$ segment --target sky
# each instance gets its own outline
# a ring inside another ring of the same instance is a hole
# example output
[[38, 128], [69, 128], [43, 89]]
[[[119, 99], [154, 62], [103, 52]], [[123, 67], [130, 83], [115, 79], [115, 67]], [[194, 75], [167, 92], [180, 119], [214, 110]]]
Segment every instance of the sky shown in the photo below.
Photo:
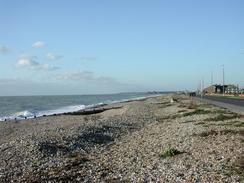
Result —
[[95, 94], [142, 91], [149, 91], [196, 90], [200, 81], [204, 80], [204, 86], [211, 84], [211, 75], [213, 75], [213, 83], [222, 83], [222, 70], [224, 64], [225, 74], [225, 82], [238, 85], [244, 88], [244, 0], [203, 0], [116, 0], [82, 0], [78, 1], [58, 0], [0, 0], [0, 95], [60, 95], [83, 94]]

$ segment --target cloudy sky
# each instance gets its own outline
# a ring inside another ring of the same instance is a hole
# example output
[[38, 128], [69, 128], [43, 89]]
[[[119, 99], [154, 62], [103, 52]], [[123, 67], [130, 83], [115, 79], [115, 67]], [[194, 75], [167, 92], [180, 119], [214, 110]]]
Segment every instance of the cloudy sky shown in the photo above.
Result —
[[222, 73], [221, 65], [224, 65], [226, 73], [226, 82], [244, 86], [244, 1], [240, 0], [209, 0], [203, 1], [187, 0], [183, 1], [177, 0], [121, 0], [117, 1], [111, 0], [83, 0], [79, 1], [55, 0], [44, 0], [40, 1], [26, 0], [0, 0], [0, 95], [41, 95], [109, 93], [135, 91], [162, 90], [173, 90], [196, 89], [202, 77], [206, 86], [211, 82], [211, 73], [213, 73], [214, 83], [221, 83]]

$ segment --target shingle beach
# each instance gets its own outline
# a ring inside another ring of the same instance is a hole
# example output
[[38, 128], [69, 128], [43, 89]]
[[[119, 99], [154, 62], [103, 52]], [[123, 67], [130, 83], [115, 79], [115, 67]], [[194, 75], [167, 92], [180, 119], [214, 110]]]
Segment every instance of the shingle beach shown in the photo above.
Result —
[[244, 120], [243, 116], [213, 105], [196, 101], [182, 95], [166, 95], [158, 97], [154, 97], [139, 101], [134, 101], [117, 104], [117, 107], [94, 114], [72, 114], [49, 116], [19, 121], [0, 122], [0, 182], [187, 182], [227, 182], [244, 182]]

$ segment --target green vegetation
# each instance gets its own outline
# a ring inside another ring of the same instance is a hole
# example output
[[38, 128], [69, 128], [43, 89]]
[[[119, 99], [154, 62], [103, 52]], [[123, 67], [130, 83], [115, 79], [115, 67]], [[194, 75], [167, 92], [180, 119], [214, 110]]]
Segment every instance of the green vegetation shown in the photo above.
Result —
[[242, 136], [244, 136], [244, 129], [239, 130], [229, 129], [224, 129], [226, 130], [216, 131], [217, 130], [206, 131], [199, 134], [194, 134], [194, 136], [196, 136], [205, 137], [214, 135], [214, 136], [219, 134], [221, 135], [230, 134], [228, 133], [233, 134], [238, 134]]
[[163, 105], [170, 104], [170, 102], [166, 101], [161, 102], [155, 103], [155, 104], [159, 105]]
[[231, 172], [232, 172], [240, 176], [244, 176], [244, 157], [243, 156], [241, 157], [237, 160], [236, 161], [232, 166], [231, 168]]
[[174, 115], [170, 115], [158, 117], [157, 120], [157, 121], [161, 122], [165, 122], [165, 120], [175, 119], [181, 117], [181, 115], [175, 114]]
[[196, 121], [189, 120], [189, 121], [180, 122], [183, 123], [192, 123]]
[[184, 112], [183, 116], [190, 116], [194, 115], [207, 114], [211, 112], [206, 110], [201, 109], [197, 109], [191, 112], [185, 113]]
[[183, 116], [179, 115], [175, 114], [176, 115], [172, 115], [171, 114], [170, 119], [174, 119], [182, 117]]
[[222, 98], [226, 98], [239, 99], [244, 99], [244, 96], [231, 96], [225, 95], [224, 97], [221, 93], [221, 95], [213, 95], [216, 97]]
[[166, 104], [162, 105], [159, 105], [158, 108], [162, 109], [172, 106], [171, 104]]
[[219, 113], [217, 114], [222, 114], [220, 113], [225, 114], [234, 114], [232, 112], [228, 111], [225, 109], [219, 109], [213, 112], [217, 113], [215, 114]]
[[198, 106], [197, 105], [195, 102], [191, 101], [187, 107], [189, 109], [197, 109]]
[[180, 101], [180, 97], [174, 96], [173, 95], [172, 100], [175, 102], [179, 102]]
[[216, 107], [212, 104], [206, 103], [202, 103], [198, 105], [200, 106], [199, 107], [209, 108]]
[[233, 96], [229, 97], [226, 98], [228, 98], [239, 99], [244, 100], [244, 96]]
[[220, 132], [225, 133], [240, 134], [238, 135], [244, 136], [244, 129], [236, 130], [231, 129], [227, 130], [224, 130]]
[[[244, 122], [243, 121], [239, 121], [239, 123], [234, 124], [235, 127], [244, 127]], [[237, 121], [237, 122], [238, 122], [238, 121]]]
[[166, 122], [164, 121], [170, 118], [167, 116], [163, 116], [165, 117], [158, 117], [155, 119], [159, 122]]
[[210, 131], [206, 131], [199, 134], [194, 134], [201, 137], [205, 137], [213, 135], [217, 135], [219, 133], [217, 131], [213, 130]]
[[202, 122], [198, 122], [198, 123], [195, 124], [197, 125], [204, 125], [206, 123]]
[[226, 115], [221, 113], [222, 114], [218, 114], [216, 117], [210, 118], [205, 119], [204, 121], [222, 121], [229, 120], [233, 119], [240, 118], [240, 115], [235, 113], [234, 113], [230, 115]]
[[188, 106], [186, 104], [182, 103], [181, 104], [177, 106], [180, 108], [186, 108]]
[[223, 126], [238, 127], [244, 127], [244, 122], [242, 121], [228, 121], [230, 122], [220, 123], [208, 123], [209, 126]]
[[163, 152], [160, 154], [160, 157], [164, 158], [176, 156], [175, 155], [181, 154], [183, 153], [178, 150], [174, 148], [169, 148], [167, 149]]
[[179, 110], [178, 113], [188, 112], [187, 111], [187, 110]]

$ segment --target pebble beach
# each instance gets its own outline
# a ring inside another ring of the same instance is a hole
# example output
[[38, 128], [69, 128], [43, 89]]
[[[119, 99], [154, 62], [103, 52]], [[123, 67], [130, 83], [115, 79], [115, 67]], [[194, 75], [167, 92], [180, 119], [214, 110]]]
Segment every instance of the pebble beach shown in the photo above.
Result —
[[197, 101], [183, 95], [164, 95], [136, 101], [113, 104], [117, 106], [96, 113], [80, 114], [71, 113], [25, 120], [0, 122], [0, 182], [120, 182], [206, 182], [244, 182], [244, 116], [210, 104]]

